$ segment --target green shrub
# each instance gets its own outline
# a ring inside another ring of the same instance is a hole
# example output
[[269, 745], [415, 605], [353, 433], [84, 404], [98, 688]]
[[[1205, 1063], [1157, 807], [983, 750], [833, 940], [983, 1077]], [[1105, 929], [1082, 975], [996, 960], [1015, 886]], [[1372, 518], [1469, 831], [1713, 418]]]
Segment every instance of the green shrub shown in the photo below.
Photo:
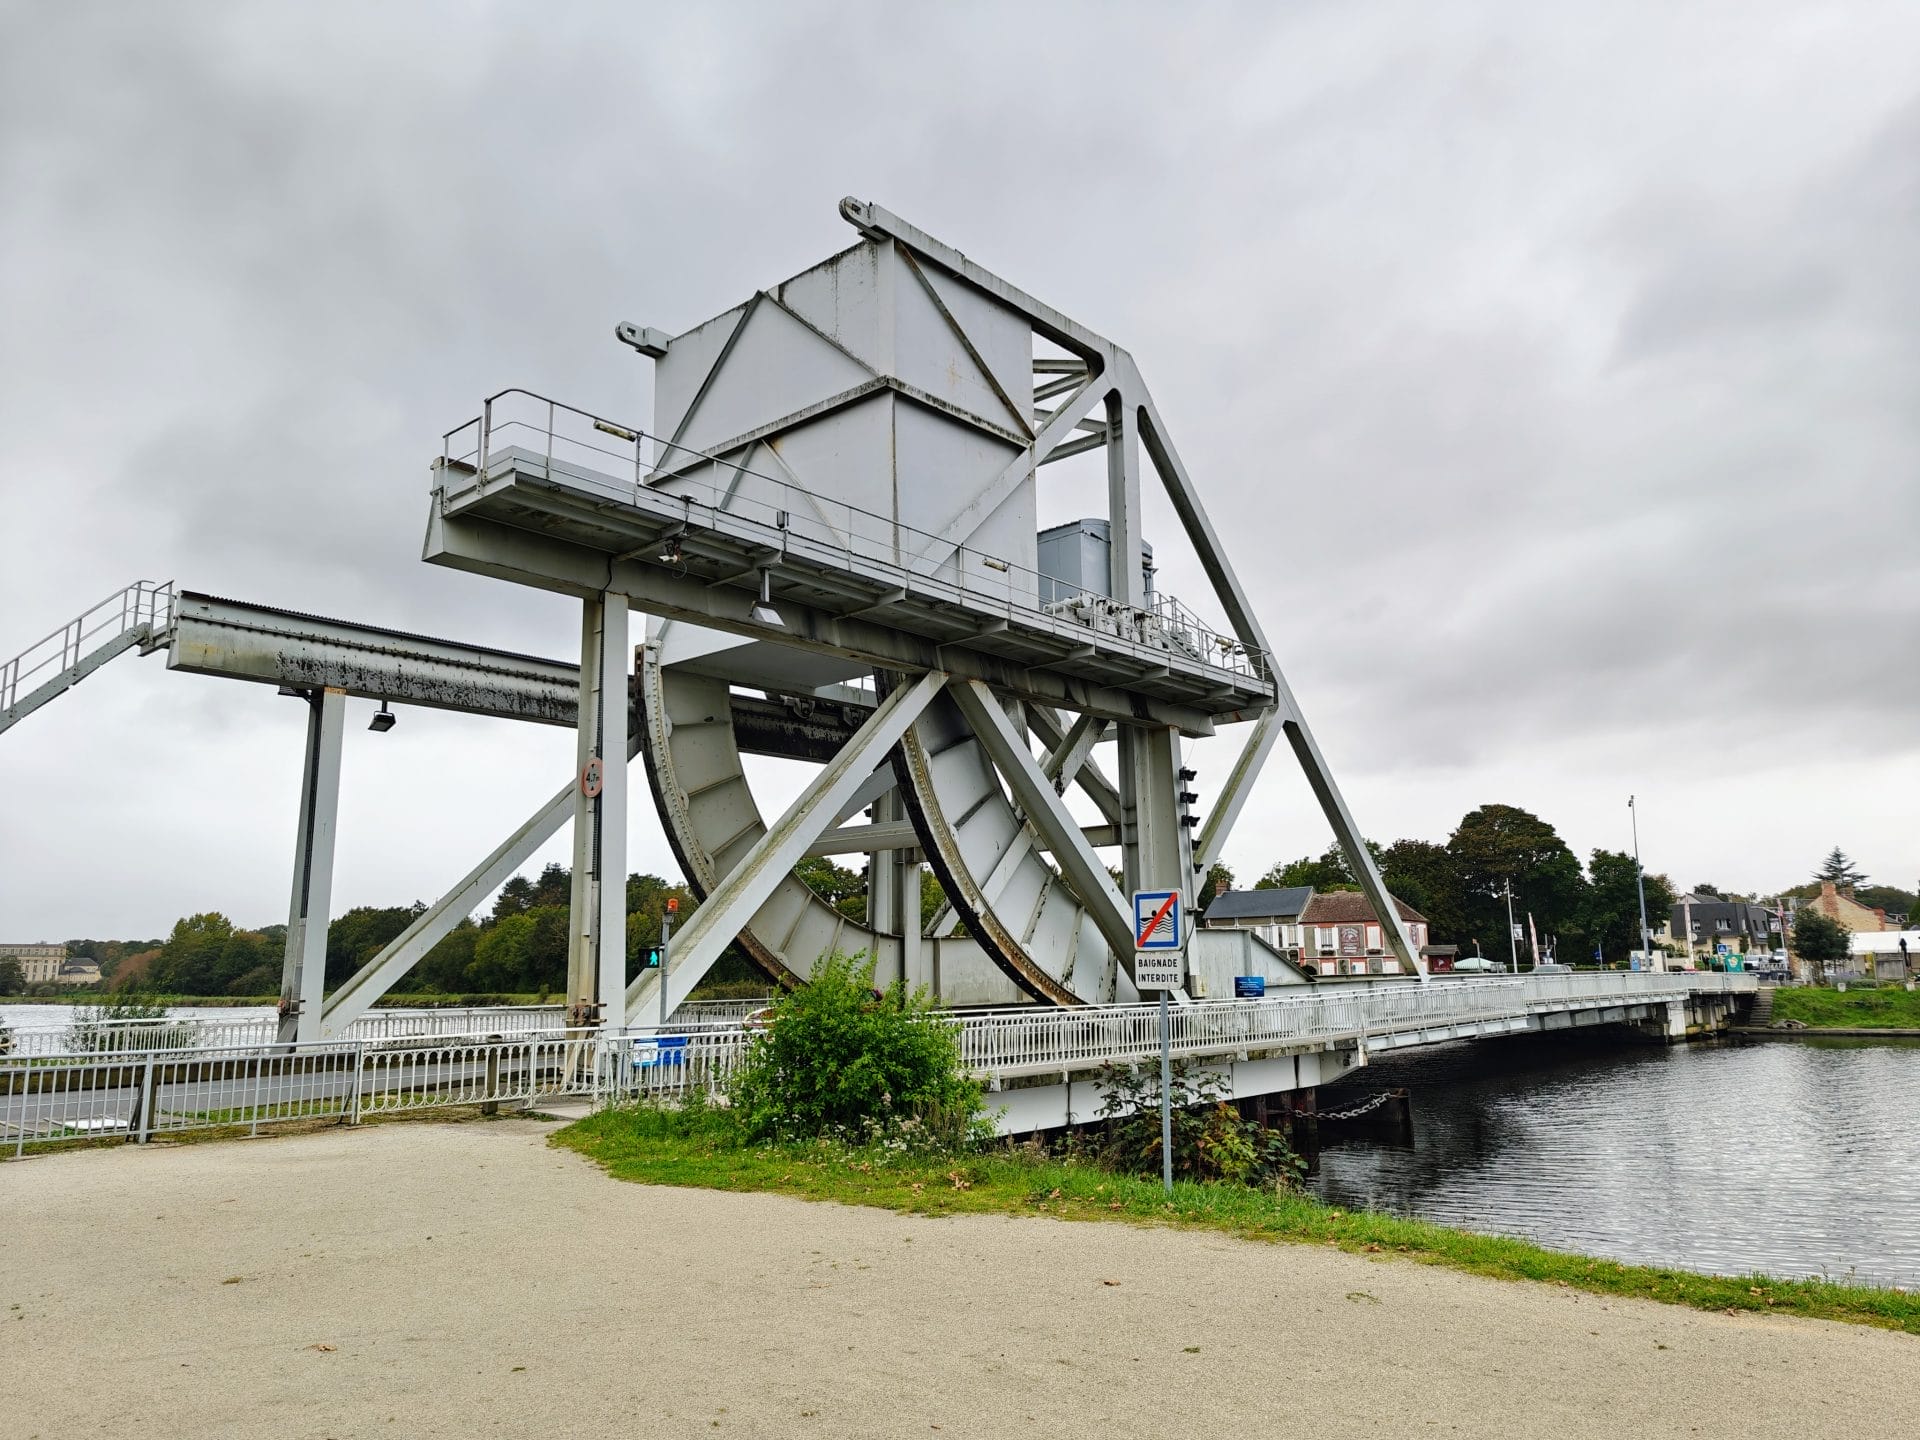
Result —
[[820, 961], [808, 983], [775, 999], [767, 1029], [753, 1041], [728, 1094], [741, 1133], [750, 1140], [809, 1140], [826, 1137], [857, 1143], [917, 1139], [933, 1145], [950, 1145], [970, 1138], [980, 1123], [981, 1086], [963, 1071], [956, 1031], [934, 1012], [924, 991], [910, 993], [898, 982], [877, 996], [872, 987], [873, 962], [837, 953]]
[[[1173, 1170], [1178, 1179], [1288, 1188], [1305, 1175], [1305, 1163], [1295, 1154], [1283, 1133], [1241, 1117], [1219, 1077], [1207, 1071], [1195, 1076], [1185, 1062], [1175, 1062], [1170, 1071]], [[1105, 1093], [1100, 1110], [1101, 1129], [1081, 1142], [1097, 1165], [1117, 1172], [1152, 1177], [1162, 1174], [1162, 1145], [1158, 1061], [1134, 1066], [1103, 1066], [1099, 1077]]]

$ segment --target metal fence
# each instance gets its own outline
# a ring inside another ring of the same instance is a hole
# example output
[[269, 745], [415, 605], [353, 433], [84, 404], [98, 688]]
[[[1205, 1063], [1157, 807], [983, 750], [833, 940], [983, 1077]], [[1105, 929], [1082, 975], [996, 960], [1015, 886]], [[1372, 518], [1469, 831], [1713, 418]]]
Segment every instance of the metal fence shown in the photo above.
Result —
[[251, 1134], [271, 1125], [320, 1120], [352, 1125], [370, 1117], [436, 1109], [530, 1104], [557, 1098], [588, 1098], [594, 1103], [721, 1093], [746, 1050], [749, 1032], [733, 1029], [691, 1033], [580, 1038], [552, 1035], [489, 1039], [390, 1039], [263, 1050], [252, 1047], [145, 1051], [14, 1058], [0, 1063], [0, 1154], [21, 1155], [29, 1147], [88, 1139], [148, 1140], [195, 1131], [236, 1130]]
[[[255, 1044], [12, 1056], [0, 1061], [0, 1154], [85, 1138], [147, 1139], [180, 1133], [323, 1120], [352, 1124], [370, 1116], [438, 1108], [525, 1104], [556, 1097], [584, 1097], [595, 1103], [722, 1094], [757, 1033], [715, 1013], [703, 1025], [585, 1038], [538, 1032], [477, 1038], [392, 1033], [335, 1044], [265, 1047]], [[1683, 1000], [1693, 995], [1751, 993], [1755, 977], [1741, 974], [1594, 974], [1590, 973], [1371, 987], [1258, 1000], [1201, 1002], [1172, 1008], [1170, 1020], [1173, 1053], [1190, 1057], [1319, 1044], [1559, 1010]], [[982, 1077], [1064, 1072], [1144, 1059], [1158, 1052], [1157, 1007], [1130, 1005], [975, 1012], [951, 1016], [966, 1067]]]
[[[23, 1057], [158, 1051], [216, 1050], [275, 1047], [278, 1021], [272, 1016], [173, 1016], [149, 1018], [91, 1017], [82, 1006], [71, 1018], [58, 1025], [34, 1026], [17, 1025], [11, 1028], [12, 1054]], [[520, 1036], [563, 1033], [565, 1024], [564, 1006], [550, 1005], [373, 1011], [352, 1023], [341, 1042], [444, 1037]]]

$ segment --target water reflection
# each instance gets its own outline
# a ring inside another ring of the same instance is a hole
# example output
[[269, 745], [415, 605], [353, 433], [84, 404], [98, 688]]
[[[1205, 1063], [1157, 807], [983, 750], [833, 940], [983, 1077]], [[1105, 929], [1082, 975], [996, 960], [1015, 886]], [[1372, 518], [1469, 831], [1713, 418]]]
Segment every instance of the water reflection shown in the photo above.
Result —
[[1413, 1147], [1352, 1140], [1323, 1151], [1313, 1189], [1334, 1203], [1415, 1215], [1476, 1230], [1521, 1235], [1549, 1246], [1637, 1262], [1737, 1274], [1758, 1270], [1782, 1276], [1824, 1276], [1920, 1287], [1920, 1132], [1920, 1043], [1842, 1040], [1731, 1046], [1630, 1047], [1585, 1035], [1451, 1045], [1381, 1059], [1346, 1083], [1321, 1091], [1322, 1109], [1339, 1109], [1380, 1090], [1406, 1085], [1414, 1097]]

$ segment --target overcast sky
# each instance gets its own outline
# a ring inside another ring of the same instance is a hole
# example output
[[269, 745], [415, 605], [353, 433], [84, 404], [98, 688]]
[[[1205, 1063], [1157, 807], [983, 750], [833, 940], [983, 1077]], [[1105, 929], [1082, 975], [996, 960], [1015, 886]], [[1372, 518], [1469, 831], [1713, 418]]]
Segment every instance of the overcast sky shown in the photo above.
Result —
[[[610, 415], [646, 417], [645, 364], [609, 338], [618, 318], [680, 331], [850, 243], [838, 198], [878, 200], [1134, 353], [1364, 830], [1444, 840], [1465, 810], [1496, 800], [1541, 813], [1581, 852], [1629, 845], [1627, 793], [1638, 793], [1647, 867], [1740, 890], [1798, 883], [1836, 842], [1878, 880], [1914, 886], [1920, 848], [1920, 8], [1743, 4], [1086, 6], [0, 4], [0, 651], [9, 654], [134, 577], [562, 656], [578, 641], [571, 602], [419, 563], [429, 457], [486, 392], [519, 384]], [[249, 925], [285, 919], [303, 711], [268, 688], [169, 674], [160, 660], [121, 660], [0, 738], [0, 940], [160, 934], [180, 913], [216, 908]], [[573, 763], [566, 733], [417, 711], [376, 737], [356, 704], [349, 728], [336, 904], [430, 900], [556, 787]], [[1290, 762], [1276, 756], [1227, 853], [1244, 878], [1330, 838]], [[671, 870], [648, 805], [635, 806], [634, 866]], [[1227, 762], [1203, 751], [1204, 790]]]

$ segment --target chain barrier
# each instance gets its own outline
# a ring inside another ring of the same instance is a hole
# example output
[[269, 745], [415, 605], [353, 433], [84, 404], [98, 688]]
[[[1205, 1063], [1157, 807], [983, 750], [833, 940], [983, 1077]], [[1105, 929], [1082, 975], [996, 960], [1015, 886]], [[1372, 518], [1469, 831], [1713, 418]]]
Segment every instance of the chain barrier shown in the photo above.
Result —
[[1318, 1112], [1313, 1118], [1322, 1121], [1343, 1121], [1359, 1117], [1381, 1107], [1396, 1096], [1394, 1092], [1383, 1092], [1370, 1100], [1347, 1110], [1331, 1112], [1324, 1111]]

